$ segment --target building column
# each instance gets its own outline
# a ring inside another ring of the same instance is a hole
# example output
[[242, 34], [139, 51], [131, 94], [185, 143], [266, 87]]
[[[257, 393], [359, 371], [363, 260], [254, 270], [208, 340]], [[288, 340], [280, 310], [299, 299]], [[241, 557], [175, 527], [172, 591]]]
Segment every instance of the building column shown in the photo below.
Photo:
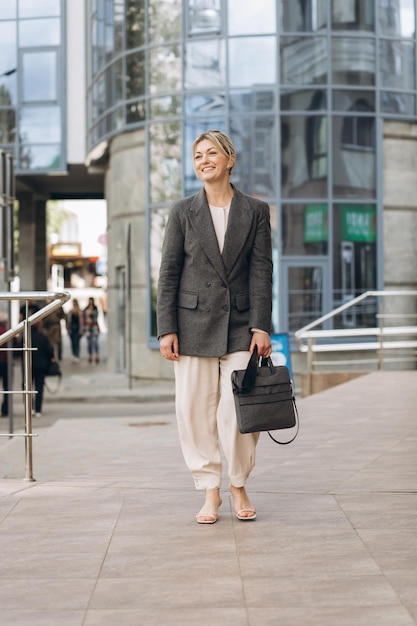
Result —
[[18, 263], [21, 291], [44, 291], [47, 287], [47, 269], [48, 265], [47, 258], [46, 235], [46, 201], [37, 199], [34, 194], [28, 192], [20, 194], [18, 198], [19, 204], [19, 248]]

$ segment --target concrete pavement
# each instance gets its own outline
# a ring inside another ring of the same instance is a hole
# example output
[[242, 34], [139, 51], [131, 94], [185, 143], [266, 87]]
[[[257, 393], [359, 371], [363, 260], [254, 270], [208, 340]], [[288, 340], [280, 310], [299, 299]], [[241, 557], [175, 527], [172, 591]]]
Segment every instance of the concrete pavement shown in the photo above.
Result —
[[[302, 422], [298, 438], [289, 447], [275, 445], [264, 433], [258, 446], [257, 465], [247, 488], [258, 512], [257, 522], [241, 522], [235, 518], [225, 475], [219, 521], [211, 526], [196, 525], [194, 517], [202, 503], [203, 495], [195, 491], [180, 452], [173, 410], [171, 382], [139, 385], [130, 390], [125, 380], [106, 373], [104, 364], [85, 372], [68, 364], [59, 397], [46, 397], [43, 417], [33, 423], [40, 435], [34, 442], [34, 483], [22, 482], [24, 453], [23, 440], [4, 440], [0, 449], [0, 626], [187, 626], [201, 623], [230, 626], [411, 626], [417, 624], [417, 372], [376, 372], [297, 402]], [[153, 393], [157, 404], [147, 404]]]

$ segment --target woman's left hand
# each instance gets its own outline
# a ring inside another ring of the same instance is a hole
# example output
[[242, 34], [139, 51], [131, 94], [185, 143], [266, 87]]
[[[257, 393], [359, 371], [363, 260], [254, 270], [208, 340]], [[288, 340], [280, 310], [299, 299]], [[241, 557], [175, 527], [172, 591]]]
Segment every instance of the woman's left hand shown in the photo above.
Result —
[[258, 352], [258, 356], [266, 358], [270, 357], [272, 350], [271, 340], [269, 335], [265, 333], [255, 331], [252, 336], [252, 340], [250, 346], [250, 351], [251, 355], [256, 345]]

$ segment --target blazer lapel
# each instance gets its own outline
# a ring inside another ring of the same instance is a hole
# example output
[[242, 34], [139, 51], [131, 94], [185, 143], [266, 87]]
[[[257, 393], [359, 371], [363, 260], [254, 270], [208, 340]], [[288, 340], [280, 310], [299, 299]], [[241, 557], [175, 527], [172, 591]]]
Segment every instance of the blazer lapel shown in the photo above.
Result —
[[222, 257], [219, 248], [204, 189], [202, 189], [195, 197], [190, 208], [190, 222], [195, 233], [207, 257], [222, 279], [227, 282], [227, 277]]
[[246, 197], [234, 187], [234, 196], [231, 204], [222, 257], [226, 272], [229, 276], [244, 246], [253, 224], [254, 216], [254, 210]]

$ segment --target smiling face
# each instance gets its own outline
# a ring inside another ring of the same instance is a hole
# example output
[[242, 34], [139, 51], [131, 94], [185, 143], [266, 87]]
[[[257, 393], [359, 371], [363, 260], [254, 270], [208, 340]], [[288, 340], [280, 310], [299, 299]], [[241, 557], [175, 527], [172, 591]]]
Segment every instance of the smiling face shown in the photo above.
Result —
[[194, 166], [197, 176], [203, 181], [208, 183], [219, 182], [223, 181], [224, 179], [228, 180], [230, 176], [230, 172], [234, 164], [234, 157], [230, 157], [225, 153], [214, 143], [208, 139], [204, 139], [196, 144], [194, 150]]

